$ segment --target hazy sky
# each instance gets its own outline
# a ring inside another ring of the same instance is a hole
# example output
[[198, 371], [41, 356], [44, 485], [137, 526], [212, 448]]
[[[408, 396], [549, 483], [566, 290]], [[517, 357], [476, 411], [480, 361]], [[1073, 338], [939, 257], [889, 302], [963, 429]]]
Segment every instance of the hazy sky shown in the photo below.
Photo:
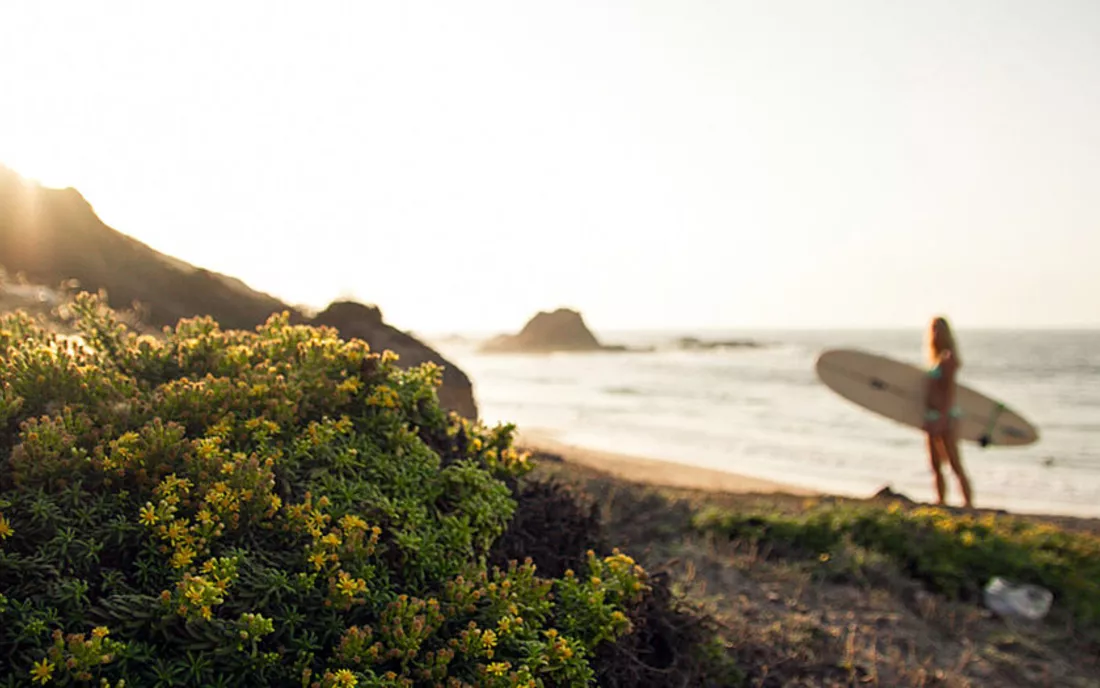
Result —
[[961, 326], [1100, 325], [1100, 4], [1097, 0], [777, 1], [602, 2], [598, 0], [421, 2], [81, 2], [4, 2], [0, 7], [0, 161], [49, 185], [78, 187], [107, 223], [169, 254], [232, 275], [291, 302], [320, 306], [340, 295], [376, 302], [398, 327], [425, 330], [517, 328], [535, 310], [567, 305], [581, 308], [594, 328], [838, 326], [920, 326], [932, 313], [945, 312]]

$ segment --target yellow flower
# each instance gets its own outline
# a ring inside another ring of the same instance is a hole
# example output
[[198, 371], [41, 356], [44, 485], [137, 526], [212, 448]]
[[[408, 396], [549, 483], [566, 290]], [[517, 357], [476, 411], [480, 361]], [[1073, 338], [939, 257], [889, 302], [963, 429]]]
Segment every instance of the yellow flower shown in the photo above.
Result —
[[976, 539], [973, 533], [969, 531], [962, 533], [960, 538], [963, 545], [967, 547], [972, 547], [975, 543]]
[[354, 393], [358, 391], [361, 386], [360, 379], [352, 377], [354, 378], [349, 378], [340, 383], [337, 387], [337, 391], [340, 392]]
[[317, 570], [321, 569], [326, 559], [325, 553], [321, 552], [315, 552], [309, 556], [309, 562], [313, 564], [314, 568]]
[[146, 505], [141, 509], [139, 518], [141, 523], [148, 526], [156, 525], [157, 521], [157, 518], [154, 507], [151, 503], [146, 503]]
[[0, 515], [0, 540], [5, 539], [15, 533], [11, 527], [10, 523], [4, 516]]
[[504, 662], [495, 662], [488, 665], [487, 669], [488, 673], [498, 676], [503, 676], [511, 667], [510, 663]]
[[181, 539], [185, 531], [186, 526], [179, 521], [173, 521], [168, 527], [166, 534], [166, 537], [170, 540], [175, 541]]
[[109, 629], [104, 626], [98, 626], [93, 629], [91, 635], [92, 633], [93, 638], [102, 638], [106, 637], [109, 633]]
[[481, 639], [484, 646], [488, 648], [491, 648], [495, 646], [497, 642], [497, 637], [493, 630], [485, 630], [482, 635]]
[[353, 579], [346, 572], [340, 571], [340, 581], [336, 585], [340, 593], [348, 597], [353, 597], [356, 592], [365, 592], [366, 588], [366, 583], [361, 579]]
[[357, 679], [351, 671], [347, 669], [341, 669], [336, 671], [333, 677], [337, 685], [347, 688], [354, 688], [357, 684]]
[[629, 556], [623, 553], [617, 548], [613, 548], [613, 556], [605, 558], [605, 561], [611, 562], [615, 560], [621, 561], [629, 566], [634, 564], [635, 560]]
[[194, 585], [187, 588], [184, 594], [188, 601], [193, 603], [197, 603], [201, 601], [203, 595], [204, 589], [201, 585]]
[[342, 517], [340, 520], [341, 527], [347, 530], [352, 530], [356, 529], [365, 531], [368, 527], [368, 524], [361, 518], [357, 516], [348, 514]]
[[42, 660], [34, 664], [30, 673], [33, 679], [39, 683], [44, 684], [49, 683], [55, 666], [46, 659]]
[[195, 553], [190, 547], [183, 547], [176, 551], [173, 556], [170, 563], [173, 568], [184, 568], [190, 565], [194, 559]]

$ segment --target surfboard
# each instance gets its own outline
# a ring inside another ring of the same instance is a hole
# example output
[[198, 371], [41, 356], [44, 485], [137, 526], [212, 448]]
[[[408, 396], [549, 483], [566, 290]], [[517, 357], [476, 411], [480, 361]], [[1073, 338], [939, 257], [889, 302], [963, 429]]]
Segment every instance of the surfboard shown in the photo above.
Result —
[[[907, 426], [924, 428], [926, 371], [913, 365], [877, 354], [854, 349], [831, 349], [820, 354], [814, 367], [821, 381], [836, 394], [868, 410]], [[1023, 446], [1039, 441], [1039, 433], [1035, 426], [1001, 402], [964, 385], [957, 384], [956, 401], [963, 414], [957, 425], [958, 438], [984, 446]]]

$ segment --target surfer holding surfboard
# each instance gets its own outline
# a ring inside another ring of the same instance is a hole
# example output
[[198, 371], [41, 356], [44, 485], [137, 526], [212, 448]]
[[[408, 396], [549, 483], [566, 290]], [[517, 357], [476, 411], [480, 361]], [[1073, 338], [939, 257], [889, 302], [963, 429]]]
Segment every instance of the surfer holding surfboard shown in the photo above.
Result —
[[929, 456], [935, 478], [937, 495], [941, 504], [946, 497], [942, 463], [947, 462], [958, 477], [967, 506], [973, 505], [970, 482], [962, 467], [958, 447], [960, 441], [972, 442], [983, 449], [1027, 445], [1038, 442], [1039, 432], [1033, 424], [1000, 401], [956, 381], [961, 361], [950, 326], [944, 318], [934, 318], [927, 331], [927, 347], [930, 367], [918, 366], [875, 353], [854, 349], [830, 349], [820, 353], [815, 366], [818, 377], [833, 392], [867, 410], [919, 431], [926, 436]]
[[928, 334], [928, 353], [931, 366], [928, 370], [925, 398], [925, 421], [924, 428], [927, 434], [927, 443], [939, 504], [945, 504], [946, 489], [943, 467], [944, 462], [948, 463], [958, 479], [966, 508], [972, 508], [972, 489], [962, 464], [958, 446], [957, 425], [963, 411], [956, 403], [956, 375], [961, 363], [953, 333], [946, 319], [942, 317], [932, 319]]

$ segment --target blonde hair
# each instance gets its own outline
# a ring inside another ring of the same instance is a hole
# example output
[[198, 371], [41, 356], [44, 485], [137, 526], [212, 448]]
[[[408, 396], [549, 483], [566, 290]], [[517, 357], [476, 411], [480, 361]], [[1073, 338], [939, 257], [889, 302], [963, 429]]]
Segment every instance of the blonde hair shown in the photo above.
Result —
[[962, 365], [954, 335], [951, 327], [946, 318], [937, 315], [931, 322], [928, 332], [927, 341], [928, 357], [931, 362], [938, 362], [945, 351], [950, 351], [957, 367]]

